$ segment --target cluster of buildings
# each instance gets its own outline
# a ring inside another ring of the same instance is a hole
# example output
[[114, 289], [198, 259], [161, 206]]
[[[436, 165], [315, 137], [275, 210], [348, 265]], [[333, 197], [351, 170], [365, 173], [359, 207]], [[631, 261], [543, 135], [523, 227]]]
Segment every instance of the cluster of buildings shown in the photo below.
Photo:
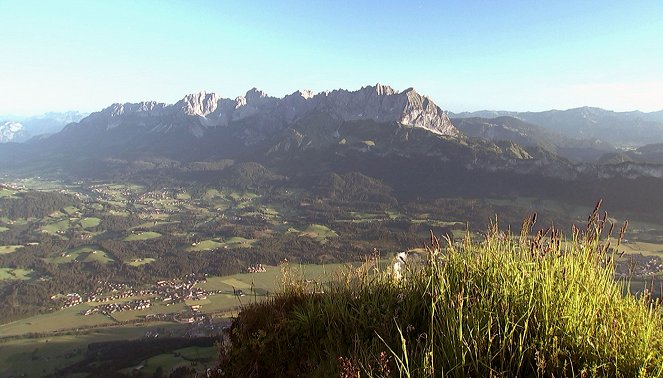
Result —
[[170, 204], [176, 206], [183, 206], [188, 204], [186, 200], [178, 199], [177, 195], [184, 192], [182, 190], [172, 189], [163, 189], [165, 190], [148, 192], [140, 195], [134, 200], [132, 202], [136, 203], [145, 207], [143, 211], [150, 214], [174, 214], [178, 212], [177, 210], [169, 209], [164, 209], [156, 202], [158, 201], [169, 200]]
[[155, 298], [162, 300], [167, 306], [173, 304], [183, 302], [188, 299], [197, 300], [202, 300], [207, 298], [208, 293], [201, 288], [194, 286], [200, 282], [205, 282], [205, 278], [195, 274], [187, 274], [183, 280], [166, 280], [158, 281], [155, 288], [153, 289]]
[[617, 278], [643, 277], [656, 275], [663, 272], [663, 260], [657, 256], [648, 256], [640, 254], [631, 254], [624, 256], [628, 259], [617, 264], [615, 268]]
[[253, 265], [247, 268], [247, 272], [250, 273], [262, 273], [266, 272], [266, 268], [261, 264], [255, 264], [257, 265]]
[[109, 316], [114, 312], [118, 312], [136, 310], [143, 310], [151, 307], [151, 301], [148, 299], [140, 299], [128, 302], [120, 303], [105, 304], [94, 307], [82, 312], [83, 315], [90, 315], [96, 313], [100, 313]]
[[5, 189], [12, 190], [16, 191], [23, 190], [26, 188], [25, 186], [14, 182], [10, 183], [0, 183], [0, 189]]
[[[120, 311], [141, 310], [151, 307], [153, 300], [160, 300], [167, 306], [189, 300], [201, 300], [206, 299], [209, 293], [203, 289], [195, 286], [198, 282], [205, 282], [205, 278], [195, 274], [190, 274], [185, 276], [183, 280], [166, 280], [158, 281], [153, 287], [146, 289], [135, 289], [126, 284], [106, 281], [97, 281], [97, 287], [92, 291], [83, 295], [76, 293], [66, 294], [61, 308], [73, 307], [79, 304], [92, 302], [99, 303], [106, 303], [83, 312], [84, 315], [99, 313], [107, 315]], [[107, 303], [133, 297], [137, 298], [131, 301], [119, 303]], [[53, 295], [52, 300], [60, 299], [61, 295]], [[148, 296], [152, 299], [144, 299]]]
[[70, 294], [66, 294], [64, 302], [62, 306], [62, 309], [75, 306], [81, 303], [83, 303], [83, 298], [80, 294], [76, 293], [68, 293]]

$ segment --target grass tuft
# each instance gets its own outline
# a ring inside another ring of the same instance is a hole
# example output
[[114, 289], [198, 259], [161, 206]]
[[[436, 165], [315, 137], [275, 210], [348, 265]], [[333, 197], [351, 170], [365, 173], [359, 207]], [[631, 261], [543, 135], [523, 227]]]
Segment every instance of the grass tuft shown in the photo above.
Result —
[[221, 368], [227, 376], [249, 377], [272, 376], [411, 377], [430, 376], [475, 377], [547, 376], [564, 377], [578, 376], [663, 377], [663, 321], [660, 303], [646, 293], [637, 297], [625, 294], [628, 283], [614, 280], [613, 246], [619, 245], [626, 229], [625, 224], [616, 236], [606, 214], [600, 214], [599, 202], [583, 230], [574, 227], [568, 240], [555, 228], [535, 230], [536, 216], [525, 219], [520, 235], [500, 230], [496, 219], [482, 240], [473, 240], [468, 234], [462, 241], [440, 240], [432, 235], [424, 260], [410, 262], [401, 278], [396, 279], [390, 269], [381, 267], [379, 256], [374, 256], [359, 268], [349, 270], [323, 288], [308, 288], [285, 271], [284, 291], [268, 301], [246, 306], [233, 323], [228, 340], [221, 349]]

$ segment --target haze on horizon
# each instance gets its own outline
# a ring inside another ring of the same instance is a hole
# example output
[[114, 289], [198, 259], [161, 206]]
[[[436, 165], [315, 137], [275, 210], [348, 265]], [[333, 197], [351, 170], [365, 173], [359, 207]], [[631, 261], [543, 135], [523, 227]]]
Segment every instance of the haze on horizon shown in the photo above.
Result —
[[663, 1], [574, 1], [539, 2], [515, 1], [425, 1], [399, 2], [363, 1], [359, 4], [305, 1], [220, 3], [213, 1], [123, 1], [105, 2], [75, 1], [0, 1], [1, 43], [4, 58], [0, 60], [0, 113], [26, 115], [65, 110], [96, 111], [112, 103], [151, 100], [174, 103], [188, 93], [207, 90], [232, 99], [254, 86], [279, 97], [303, 88], [317, 92], [339, 88], [354, 89], [379, 82], [401, 90], [412, 86], [444, 108], [455, 112], [485, 109], [528, 111], [594, 106], [619, 111], [635, 110], [654, 111], [663, 109], [663, 49], [659, 48], [663, 37]]

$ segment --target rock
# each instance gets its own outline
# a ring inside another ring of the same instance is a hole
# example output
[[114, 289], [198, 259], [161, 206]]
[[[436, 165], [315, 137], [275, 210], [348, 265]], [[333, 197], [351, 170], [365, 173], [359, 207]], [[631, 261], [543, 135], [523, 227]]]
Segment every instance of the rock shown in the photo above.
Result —
[[390, 122], [398, 122], [405, 126], [422, 128], [439, 135], [459, 136], [460, 132], [453, 126], [446, 113], [427, 97], [421, 95], [411, 88], [400, 93], [387, 85], [378, 84], [355, 91], [339, 90], [315, 94], [308, 90], [301, 90], [281, 98], [270, 97], [263, 91], [253, 88], [244, 95], [232, 100], [220, 97], [213, 93], [201, 92], [188, 95], [174, 105], [152, 102], [115, 104], [82, 120], [79, 125], [104, 123], [107, 130], [123, 125], [135, 127], [136, 118], [153, 118], [151, 132], [170, 132], [184, 128], [197, 137], [204, 136], [207, 128], [227, 126], [231, 123], [252, 117], [257, 117], [254, 121], [264, 128], [276, 125], [287, 125], [298, 121], [314, 113], [325, 113], [340, 121], [370, 120], [381, 123]]

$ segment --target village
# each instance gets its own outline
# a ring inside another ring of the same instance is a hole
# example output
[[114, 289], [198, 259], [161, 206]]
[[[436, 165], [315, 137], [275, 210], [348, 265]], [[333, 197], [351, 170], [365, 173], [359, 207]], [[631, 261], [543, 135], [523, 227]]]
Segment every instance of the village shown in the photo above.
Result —
[[[197, 301], [206, 299], [208, 295], [218, 294], [222, 291], [206, 291], [194, 285], [206, 281], [204, 276], [193, 274], [188, 274], [181, 280], [158, 280], [152, 287], [145, 289], [136, 289], [126, 284], [103, 281], [97, 281], [97, 287], [91, 292], [82, 294], [76, 293], [69, 293], [65, 295], [52, 295], [53, 300], [62, 300], [61, 309], [72, 307], [84, 303], [94, 306], [80, 313], [85, 316], [98, 313], [108, 316], [116, 312], [149, 309], [157, 300], [167, 306], [191, 300]], [[190, 310], [195, 313], [200, 309], [200, 305], [191, 305]], [[121, 301], [124, 299], [132, 299], [127, 301]]]

